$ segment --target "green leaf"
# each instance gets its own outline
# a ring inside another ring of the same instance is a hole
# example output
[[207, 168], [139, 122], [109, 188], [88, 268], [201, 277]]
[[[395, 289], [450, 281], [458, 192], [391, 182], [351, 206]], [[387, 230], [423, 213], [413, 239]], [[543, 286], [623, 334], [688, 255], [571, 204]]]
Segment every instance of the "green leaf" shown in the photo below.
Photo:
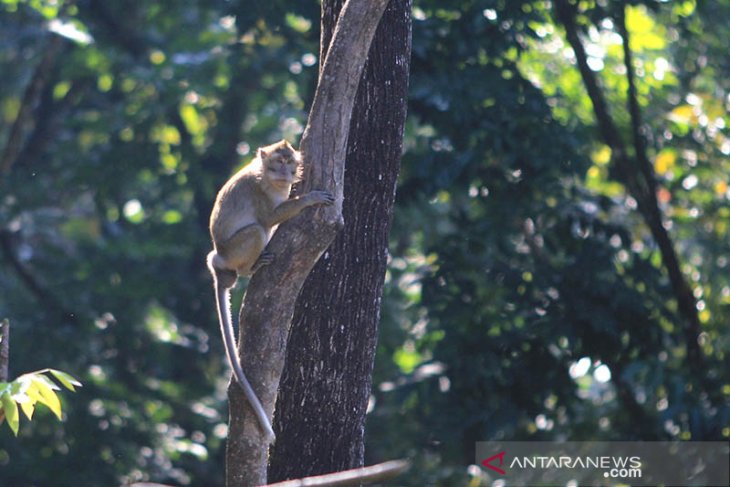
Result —
[[28, 390], [35, 388], [38, 392], [40, 396], [39, 402], [40, 402], [48, 406], [58, 419], [61, 419], [61, 406], [60, 401], [53, 389], [53, 384], [45, 377], [41, 375], [34, 375], [32, 381], [32, 386]]
[[19, 417], [17, 404], [11, 398], [9, 394], [5, 393], [0, 396], [0, 404], [2, 404], [2, 407], [9, 426], [13, 432], [16, 437], [19, 429]]
[[75, 387], [82, 387], [82, 384], [72, 376], [64, 372], [58, 370], [52, 369], [48, 369], [49, 372], [66, 388], [72, 391], [75, 391]]
[[38, 402], [42, 402], [42, 397], [38, 389], [33, 385], [32, 376], [23, 376], [27, 377], [29, 385], [25, 392], [30, 399], [34, 403]]
[[34, 411], [36, 400], [29, 396], [27, 392], [30, 387], [31, 383], [28, 376], [26, 375], [19, 378], [10, 384], [9, 393], [11, 400], [18, 404], [28, 418], [31, 419]]
[[35, 402], [26, 395], [25, 400], [17, 402], [22, 410], [28, 419], [31, 420], [35, 409]]

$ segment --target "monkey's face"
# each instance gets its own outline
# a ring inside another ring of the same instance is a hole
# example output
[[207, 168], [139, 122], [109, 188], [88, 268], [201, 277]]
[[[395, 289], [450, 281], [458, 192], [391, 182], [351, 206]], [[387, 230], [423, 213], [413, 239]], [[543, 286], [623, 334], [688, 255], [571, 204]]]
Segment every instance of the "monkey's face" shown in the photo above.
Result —
[[283, 188], [291, 185], [296, 182], [299, 171], [299, 161], [298, 152], [291, 150], [279, 150], [268, 155], [264, 161], [266, 172], [266, 176], [271, 184], [276, 187]]

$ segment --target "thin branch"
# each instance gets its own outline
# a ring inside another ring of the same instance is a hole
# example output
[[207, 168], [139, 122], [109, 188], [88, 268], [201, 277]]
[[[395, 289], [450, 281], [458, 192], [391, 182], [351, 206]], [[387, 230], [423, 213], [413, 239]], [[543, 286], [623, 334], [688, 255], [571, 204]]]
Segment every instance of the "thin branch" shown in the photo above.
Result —
[[109, 42], [118, 45], [126, 52], [136, 59], [141, 58], [148, 50], [147, 42], [140, 33], [144, 31], [126, 23], [127, 16], [119, 16], [109, 8], [109, 2], [102, 0], [90, 0], [84, 3], [84, 13], [90, 14], [94, 16], [94, 20], [103, 25], [104, 29], [99, 29], [99, 34], [104, 35]]
[[10, 324], [7, 318], [0, 322], [0, 382], [7, 382], [9, 375], [9, 344]]
[[[410, 467], [410, 462], [403, 460], [395, 460], [367, 467], [332, 473], [324, 475], [286, 481], [267, 485], [262, 487], [326, 487], [360, 485], [366, 483], [380, 482], [389, 480], [407, 471]], [[130, 487], [173, 487], [168, 484], [162, 484], [150, 482], [139, 482], [131, 485]]]
[[360, 485], [364, 483], [382, 482], [393, 478], [407, 471], [410, 467], [410, 462], [403, 460], [396, 460], [370, 466], [318, 476], [316, 476], [270, 484], [266, 487], [322, 487], [345, 486]]
[[642, 131], [642, 123], [641, 112], [637, 97], [635, 70], [633, 64], [633, 56], [630, 44], [630, 35], [626, 25], [625, 6], [621, 5], [618, 11], [617, 25], [623, 40], [624, 64], [626, 69], [628, 84], [628, 98], [627, 102], [631, 121], [635, 155], [639, 166], [650, 192], [647, 196], [651, 201], [646, 210], [651, 212], [647, 219], [661, 251], [664, 264], [668, 272], [670, 279], [678, 304], [679, 311], [685, 318], [687, 324], [684, 329], [690, 363], [697, 367], [702, 365], [703, 358], [698, 341], [701, 329], [696, 303], [693, 293], [682, 272], [676, 252], [668, 234], [663, 224], [663, 219], [656, 196], [657, 186], [653, 166], [649, 159], [644, 135]]
[[694, 297], [690, 286], [683, 275], [673, 243], [663, 223], [663, 218], [657, 199], [653, 172], [640, 131], [640, 111], [636, 100], [630, 49], [628, 42], [624, 39], [624, 51], [629, 50], [629, 57], [625, 60], [630, 78], [630, 98], [629, 103], [635, 137], [639, 142], [635, 145], [636, 155], [634, 161], [630, 158], [616, 126], [611, 116], [596, 75], [588, 66], [587, 55], [578, 34], [578, 30], [575, 20], [575, 7], [567, 0], [554, 0], [553, 4], [558, 19], [565, 29], [566, 37], [576, 56], [577, 64], [597, 119], [602, 137], [612, 152], [612, 160], [616, 168], [616, 176], [626, 187], [630, 195], [636, 199], [639, 211], [650, 230], [659, 248], [663, 263], [668, 275], [678, 307], [679, 312], [685, 322], [684, 331], [689, 365], [697, 370], [702, 367], [703, 359], [698, 340], [701, 328]]
[[648, 189], [651, 194], [656, 194], [657, 185], [652, 165], [648, 158], [647, 151], [646, 139], [643, 133], [641, 111], [638, 101], [635, 70], [633, 64], [633, 53], [630, 46], [630, 41], [629, 32], [626, 26], [625, 13], [625, 8], [622, 4], [618, 9], [618, 15], [617, 24], [620, 36], [623, 38], [624, 67], [625, 66], [628, 85], [627, 96], [627, 102], [628, 110], [630, 115], [634, 148], [635, 155], [638, 161], [640, 169], [646, 181]]
[[25, 90], [17, 116], [10, 131], [0, 159], [0, 173], [8, 173], [13, 165], [17, 160], [28, 128], [32, 123], [32, 112], [50, 76], [54, 63], [61, 48], [63, 41], [60, 36], [52, 34], [41, 58]]
[[35, 278], [34, 274], [25, 267], [16, 256], [12, 245], [10, 232], [4, 229], [0, 229], [0, 251], [4, 257], [10, 264], [10, 266], [18, 277], [38, 300], [39, 302], [43, 303], [45, 308], [54, 310], [61, 315], [63, 319], [72, 323], [78, 323], [78, 315], [67, 310], [58, 298], [51, 293]]
[[24, 166], [34, 166], [43, 155], [62, 125], [61, 121], [66, 110], [78, 102], [92, 85], [92, 80], [87, 78], [73, 80], [68, 91], [61, 100], [53, 101], [53, 86], [47, 86], [34, 113], [35, 126], [31, 134], [27, 137], [23, 148], [18, 157]]

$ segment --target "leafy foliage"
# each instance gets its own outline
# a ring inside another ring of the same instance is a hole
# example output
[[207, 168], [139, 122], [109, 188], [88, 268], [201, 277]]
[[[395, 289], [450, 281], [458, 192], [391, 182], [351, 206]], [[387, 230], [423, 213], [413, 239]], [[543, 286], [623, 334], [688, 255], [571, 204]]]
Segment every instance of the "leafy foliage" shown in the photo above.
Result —
[[[682, 63], [700, 30], [691, 33], [678, 25], [711, 25], [728, 12], [726, 3], [717, 4], [708, 20], [694, 8], [694, 2], [633, 2], [626, 9], [639, 83], [638, 95], [659, 189], [658, 196], [695, 297], [703, 329], [698, 338], [704, 353], [704, 369], [693, 369], [687, 361], [684, 325], [657, 246], [610, 164], [611, 153], [597, 135], [596, 119], [569, 46], [548, 2], [416, 2], [410, 124], [394, 234], [384, 315], [386, 327], [376, 371], [382, 378], [371, 423], [371, 447], [385, 457], [412, 450], [420, 462], [411, 486], [487, 480], [488, 474], [472, 468], [474, 442], [495, 439], [569, 440], [728, 439], [730, 408], [727, 369], [727, 307], [715, 300], [728, 290], [721, 268], [726, 267], [727, 240], [712, 228], [726, 226], [716, 209], [727, 207], [726, 174], [727, 148], [718, 152], [715, 140], [726, 140], [727, 111], [721, 108], [705, 119], [713, 136], [707, 136], [694, 107], [725, 105], [726, 87], [705, 95], [705, 74], [724, 66], [721, 56], [706, 55], [707, 70], [696, 70]], [[585, 42], [615, 120], [628, 141], [631, 128], [626, 104], [627, 86], [619, 35], [611, 13], [602, 2], [579, 2], [579, 19]]]
[[15, 436], [18, 435], [20, 423], [19, 408], [24, 414], [31, 421], [36, 408], [36, 404], [40, 403], [48, 407], [58, 419], [62, 420], [62, 408], [61, 403], [55, 391], [61, 388], [48, 378], [49, 374], [55, 378], [62, 386], [71, 391], [75, 391], [75, 387], [81, 387], [80, 383], [71, 376], [61, 371], [53, 369], [46, 369], [34, 372], [27, 373], [8, 383], [0, 381], [0, 424], [5, 420]]

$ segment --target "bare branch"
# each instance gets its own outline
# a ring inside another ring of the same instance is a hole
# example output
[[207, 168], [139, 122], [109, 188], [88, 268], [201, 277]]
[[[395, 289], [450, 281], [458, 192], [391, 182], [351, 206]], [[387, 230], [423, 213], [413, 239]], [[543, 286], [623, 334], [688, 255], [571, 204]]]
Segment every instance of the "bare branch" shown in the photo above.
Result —
[[395, 460], [371, 466], [323, 475], [294, 480], [291, 480], [268, 485], [267, 487], [322, 487], [343, 486], [360, 485], [364, 483], [380, 482], [391, 479], [405, 472], [410, 466], [410, 462], [403, 460]]
[[18, 155], [17, 160], [27, 167], [36, 165], [44, 154], [48, 147], [54, 140], [62, 125], [64, 115], [69, 108], [79, 102], [95, 81], [90, 78], [72, 79], [68, 92], [59, 100], [54, 100], [53, 93], [53, 87], [48, 83], [41, 97], [33, 116], [34, 120], [34, 127], [32, 131], [27, 137], [23, 148]]
[[63, 320], [71, 323], [78, 324], [78, 319], [77, 314], [67, 310], [59, 299], [45, 288], [43, 284], [37, 280], [34, 274], [28, 269], [23, 264], [16, 256], [12, 245], [10, 232], [5, 229], [0, 229], [0, 254], [7, 260], [17, 276], [25, 285], [30, 292], [35, 295], [39, 302], [45, 303], [45, 307], [58, 313]]
[[632, 133], [635, 155], [639, 164], [640, 169], [646, 181], [648, 189], [652, 194], [656, 194], [656, 181], [651, 162], [648, 160], [646, 141], [645, 136], [642, 132], [642, 120], [640, 107], [638, 101], [637, 94], [635, 70], [633, 64], [633, 54], [630, 45], [630, 41], [629, 32], [626, 26], [625, 13], [625, 7], [621, 6], [618, 10], [618, 15], [617, 24], [619, 33], [623, 39], [623, 44], [624, 63], [628, 85], [627, 96], [627, 104], [631, 121]]
[[125, 19], [114, 13], [109, 7], [109, 3], [102, 0], [89, 0], [85, 6], [85, 12], [92, 15], [96, 21], [106, 27], [99, 30], [99, 34], [105, 35], [108, 40], [113, 43], [120, 46], [123, 50], [135, 58], [141, 58], [148, 49], [147, 43], [140, 33], [143, 31], [125, 22]]
[[[556, 16], [565, 29], [566, 37], [576, 56], [577, 64], [589, 97], [605, 143], [611, 148], [616, 177], [625, 185], [630, 195], [636, 199], [639, 211], [650, 230], [661, 254], [664, 267], [667, 272], [680, 313], [685, 322], [684, 331], [689, 365], [695, 368], [701, 368], [703, 359], [698, 340], [701, 328], [694, 297], [690, 286], [683, 275], [677, 254], [670, 236], [663, 222], [664, 218], [658, 204], [653, 172], [640, 131], [640, 110], [636, 98], [634, 74], [631, 64], [631, 54], [628, 37], [624, 38], [624, 53], [629, 53], [625, 58], [630, 85], [629, 92], [629, 109], [631, 113], [636, 155], [633, 159], [628, 154], [619, 132], [610, 114], [596, 75], [588, 66], [586, 52], [579, 37], [575, 17], [575, 6], [568, 0], [553, 0]], [[625, 24], [620, 27], [627, 36]]]
[[[310, 477], [271, 484], [267, 485], [263, 487], [325, 487], [359, 485], [366, 483], [380, 482], [391, 479], [407, 471], [410, 467], [410, 462], [403, 460], [395, 460], [371, 466], [323, 475]], [[147, 482], [139, 482], [131, 485], [130, 487], [173, 487], [167, 484], [163, 484]]]
[[9, 342], [10, 324], [7, 318], [0, 322], [0, 382], [7, 382], [9, 375]]
[[54, 34], [50, 37], [41, 59], [38, 64], [24, 93], [18, 113], [9, 133], [7, 140], [0, 157], [0, 173], [7, 173], [16, 161], [20, 152], [28, 126], [32, 124], [32, 111], [48, 80], [57, 55], [61, 48], [63, 40], [60, 36]]
[[626, 69], [628, 85], [627, 102], [631, 120], [633, 140], [636, 160], [646, 183], [649, 192], [646, 197], [650, 200], [645, 208], [649, 215], [645, 217], [660, 248], [664, 265], [667, 270], [678, 304], [678, 309], [685, 319], [687, 324], [684, 328], [690, 366], [701, 367], [703, 360], [703, 356], [699, 346], [698, 339], [701, 332], [701, 326], [697, 312], [696, 300], [690, 286], [683, 275], [677, 255], [668, 233], [663, 224], [663, 219], [656, 196], [657, 186], [653, 167], [648, 155], [642, 124], [641, 112], [637, 97], [635, 70], [633, 64], [633, 57], [630, 45], [630, 35], [626, 25], [625, 6], [622, 5], [618, 10], [617, 26], [623, 39], [624, 65]]

